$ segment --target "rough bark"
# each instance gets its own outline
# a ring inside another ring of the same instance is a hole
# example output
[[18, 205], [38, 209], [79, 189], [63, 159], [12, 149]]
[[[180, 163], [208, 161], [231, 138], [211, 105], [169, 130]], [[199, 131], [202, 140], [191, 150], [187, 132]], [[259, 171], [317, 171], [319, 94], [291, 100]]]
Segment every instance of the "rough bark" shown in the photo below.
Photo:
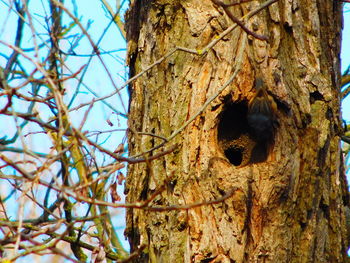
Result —
[[[200, 206], [192, 209], [157, 212], [144, 209], [128, 209], [126, 234], [134, 251], [142, 244], [147, 246], [136, 262], [345, 262], [347, 246], [344, 210], [348, 199], [342, 164], [339, 136], [341, 128], [339, 87], [340, 75], [339, 56], [341, 35], [341, 3], [331, 0], [280, 0], [248, 21], [248, 28], [269, 37], [267, 42], [248, 37], [242, 63], [242, 68], [235, 80], [192, 122], [168, 144], [178, 143], [178, 147], [175, 151], [154, 161], [129, 166], [126, 190], [128, 202], [134, 203], [147, 200], [168, 180], [167, 189], [151, 201], [149, 206], [183, 205], [219, 199], [232, 192], [231, 196], [220, 203]], [[178, 51], [150, 70], [131, 84], [129, 150], [130, 155], [139, 154], [161, 143], [162, 139], [136, 132], [151, 133], [168, 137], [197, 112], [207, 99], [214, 95], [233, 73], [239, 47], [246, 33], [237, 28], [221, 40], [204, 56]], [[177, 46], [200, 50], [233, 23], [224, 12], [209, 0], [160, 0], [156, 1], [134, 0], [127, 15], [128, 54], [131, 77], [137, 74]], [[278, 125], [273, 144], [265, 156], [257, 147], [257, 141], [250, 136], [246, 118], [248, 101], [254, 96], [254, 79], [261, 76], [278, 105], [277, 115]], [[260, 5], [257, 0], [229, 8], [238, 18]]]

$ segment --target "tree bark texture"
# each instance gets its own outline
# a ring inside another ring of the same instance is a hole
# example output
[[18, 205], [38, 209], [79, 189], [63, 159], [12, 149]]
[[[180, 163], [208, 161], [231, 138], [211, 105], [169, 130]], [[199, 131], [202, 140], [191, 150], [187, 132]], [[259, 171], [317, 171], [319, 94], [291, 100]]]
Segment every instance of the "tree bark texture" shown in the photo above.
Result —
[[[204, 55], [177, 51], [130, 84], [131, 97], [129, 119], [129, 156], [140, 154], [163, 142], [161, 138], [150, 135], [170, 136], [195, 114], [209, 98], [215, 95], [236, 70], [239, 49], [246, 40], [240, 71], [234, 81], [217, 96], [187, 127], [163, 147], [178, 144], [176, 151], [155, 160], [129, 166], [126, 189], [128, 203], [150, 201], [147, 207], [162, 207], [175, 206], [180, 208], [163, 212], [134, 208], [127, 211], [127, 235], [133, 252], [141, 245], [146, 246], [135, 262], [346, 262], [347, 238], [345, 223], [345, 208], [348, 204], [347, 186], [343, 169], [339, 136], [341, 131], [339, 86], [340, 82], [339, 56], [341, 36], [342, 11], [340, 1], [326, 0], [279, 0], [248, 20], [247, 27], [254, 32], [268, 37], [268, 42], [248, 36], [238, 27], [222, 39]], [[133, 0], [127, 15], [128, 55], [131, 78], [178, 46], [200, 51], [233, 23], [221, 7], [208, 0]], [[248, 103], [255, 95], [254, 82], [257, 77], [262, 78], [268, 92], [277, 103], [275, 137], [267, 149], [259, 149], [259, 140], [251, 135], [247, 121]], [[228, 8], [238, 19], [258, 7], [263, 1], [252, 1]], [[183, 209], [188, 205], [201, 202], [206, 204], [188, 209]], [[143, 156], [152, 156], [163, 150], [157, 149]], [[165, 191], [155, 194], [166, 183]], [[222, 202], [210, 202], [222, 198]]]

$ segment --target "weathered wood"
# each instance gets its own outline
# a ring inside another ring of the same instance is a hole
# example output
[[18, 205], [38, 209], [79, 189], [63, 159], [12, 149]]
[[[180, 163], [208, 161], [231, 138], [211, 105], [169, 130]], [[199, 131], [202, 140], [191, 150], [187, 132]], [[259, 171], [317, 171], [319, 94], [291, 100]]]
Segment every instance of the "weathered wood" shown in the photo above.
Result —
[[[259, 34], [268, 36], [269, 43], [248, 37], [241, 70], [231, 85], [227, 88], [183, 131], [170, 142], [180, 145], [174, 152], [151, 162], [129, 166], [126, 190], [128, 202], [133, 203], [148, 199], [167, 179], [169, 183], [167, 190], [150, 202], [150, 206], [181, 205], [214, 200], [235, 189], [233, 195], [221, 203], [201, 206], [193, 209], [158, 212], [135, 209], [128, 209], [126, 234], [134, 251], [141, 243], [148, 246], [135, 262], [346, 262], [347, 241], [345, 226], [345, 210], [348, 200], [341, 158], [339, 138], [340, 130], [340, 70], [339, 63], [341, 20], [341, 3], [330, 0], [280, 0], [249, 20], [248, 28]], [[218, 42], [207, 54], [202, 56], [178, 51], [135, 81], [130, 85], [131, 97], [129, 120], [129, 155], [142, 153], [161, 143], [162, 139], [135, 133], [146, 132], [168, 137], [196, 113], [209, 97], [216, 93], [232, 74], [244, 32], [238, 28]], [[224, 11], [209, 0], [174, 0], [142, 1], [132, 1], [127, 17], [128, 55], [131, 76], [140, 72], [177, 46], [200, 50], [232, 24]], [[262, 77], [278, 106], [277, 116], [278, 125], [271, 151], [265, 159], [248, 129], [246, 117], [248, 101], [255, 95], [254, 81], [257, 76]], [[260, 5], [257, 0], [229, 8], [235, 16], [240, 17]]]

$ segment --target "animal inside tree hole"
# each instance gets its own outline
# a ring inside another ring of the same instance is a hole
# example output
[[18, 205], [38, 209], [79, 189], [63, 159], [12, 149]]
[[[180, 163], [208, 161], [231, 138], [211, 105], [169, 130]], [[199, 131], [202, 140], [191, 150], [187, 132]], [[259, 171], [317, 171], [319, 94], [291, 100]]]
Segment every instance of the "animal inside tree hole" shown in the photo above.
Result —
[[270, 145], [256, 137], [256, 135], [248, 123], [248, 105], [247, 100], [235, 103], [227, 103], [223, 111], [219, 116], [218, 133], [218, 143], [220, 148], [230, 163], [235, 166], [242, 166], [254, 163], [258, 163], [266, 161], [269, 153]]

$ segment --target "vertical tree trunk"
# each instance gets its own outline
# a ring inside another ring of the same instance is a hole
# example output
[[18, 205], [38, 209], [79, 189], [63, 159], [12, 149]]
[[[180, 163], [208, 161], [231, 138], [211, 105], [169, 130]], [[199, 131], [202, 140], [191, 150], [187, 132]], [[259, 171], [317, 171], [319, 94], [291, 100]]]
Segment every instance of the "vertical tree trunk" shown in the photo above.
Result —
[[[150, 133], [173, 139], [166, 145], [179, 144], [175, 151], [156, 160], [129, 166], [126, 190], [128, 202], [134, 203], [152, 199], [148, 206], [157, 207], [178, 206], [182, 209], [161, 212], [148, 209], [129, 209], [127, 215], [127, 236], [134, 251], [141, 245], [147, 246], [136, 262], [345, 262], [347, 249], [344, 206], [348, 203], [346, 183], [342, 167], [339, 134], [341, 130], [339, 84], [340, 70], [339, 62], [341, 22], [341, 3], [331, 0], [280, 0], [249, 19], [246, 26], [254, 32], [268, 37], [268, 42], [248, 36], [238, 27], [218, 42], [209, 52], [202, 55], [179, 51], [166, 58], [131, 84], [129, 151], [130, 156], [144, 152], [163, 142], [160, 138], [143, 133]], [[224, 11], [209, 0], [166, 0], [150, 1], [134, 0], [127, 15], [128, 53], [131, 77], [136, 75], [178, 46], [196, 50], [201, 54], [203, 48], [233, 23]], [[248, 103], [255, 95], [254, 83], [257, 77], [262, 77], [268, 92], [277, 103], [275, 136], [269, 145], [260, 145], [260, 139], [253, 135], [247, 119]], [[257, 8], [263, 2], [252, 1], [229, 8], [236, 17], [240, 17]], [[172, 136], [183, 124], [198, 113], [204, 103], [220, 92], [218, 96], [190, 123], [176, 136]], [[219, 92], [226, 81], [237, 71], [237, 67], [242, 68], [228, 87]], [[154, 195], [166, 181], [167, 188], [158, 195]], [[185, 209], [188, 204], [205, 203], [190, 209]], [[162, 149], [156, 149], [146, 156], [156, 155]]]

